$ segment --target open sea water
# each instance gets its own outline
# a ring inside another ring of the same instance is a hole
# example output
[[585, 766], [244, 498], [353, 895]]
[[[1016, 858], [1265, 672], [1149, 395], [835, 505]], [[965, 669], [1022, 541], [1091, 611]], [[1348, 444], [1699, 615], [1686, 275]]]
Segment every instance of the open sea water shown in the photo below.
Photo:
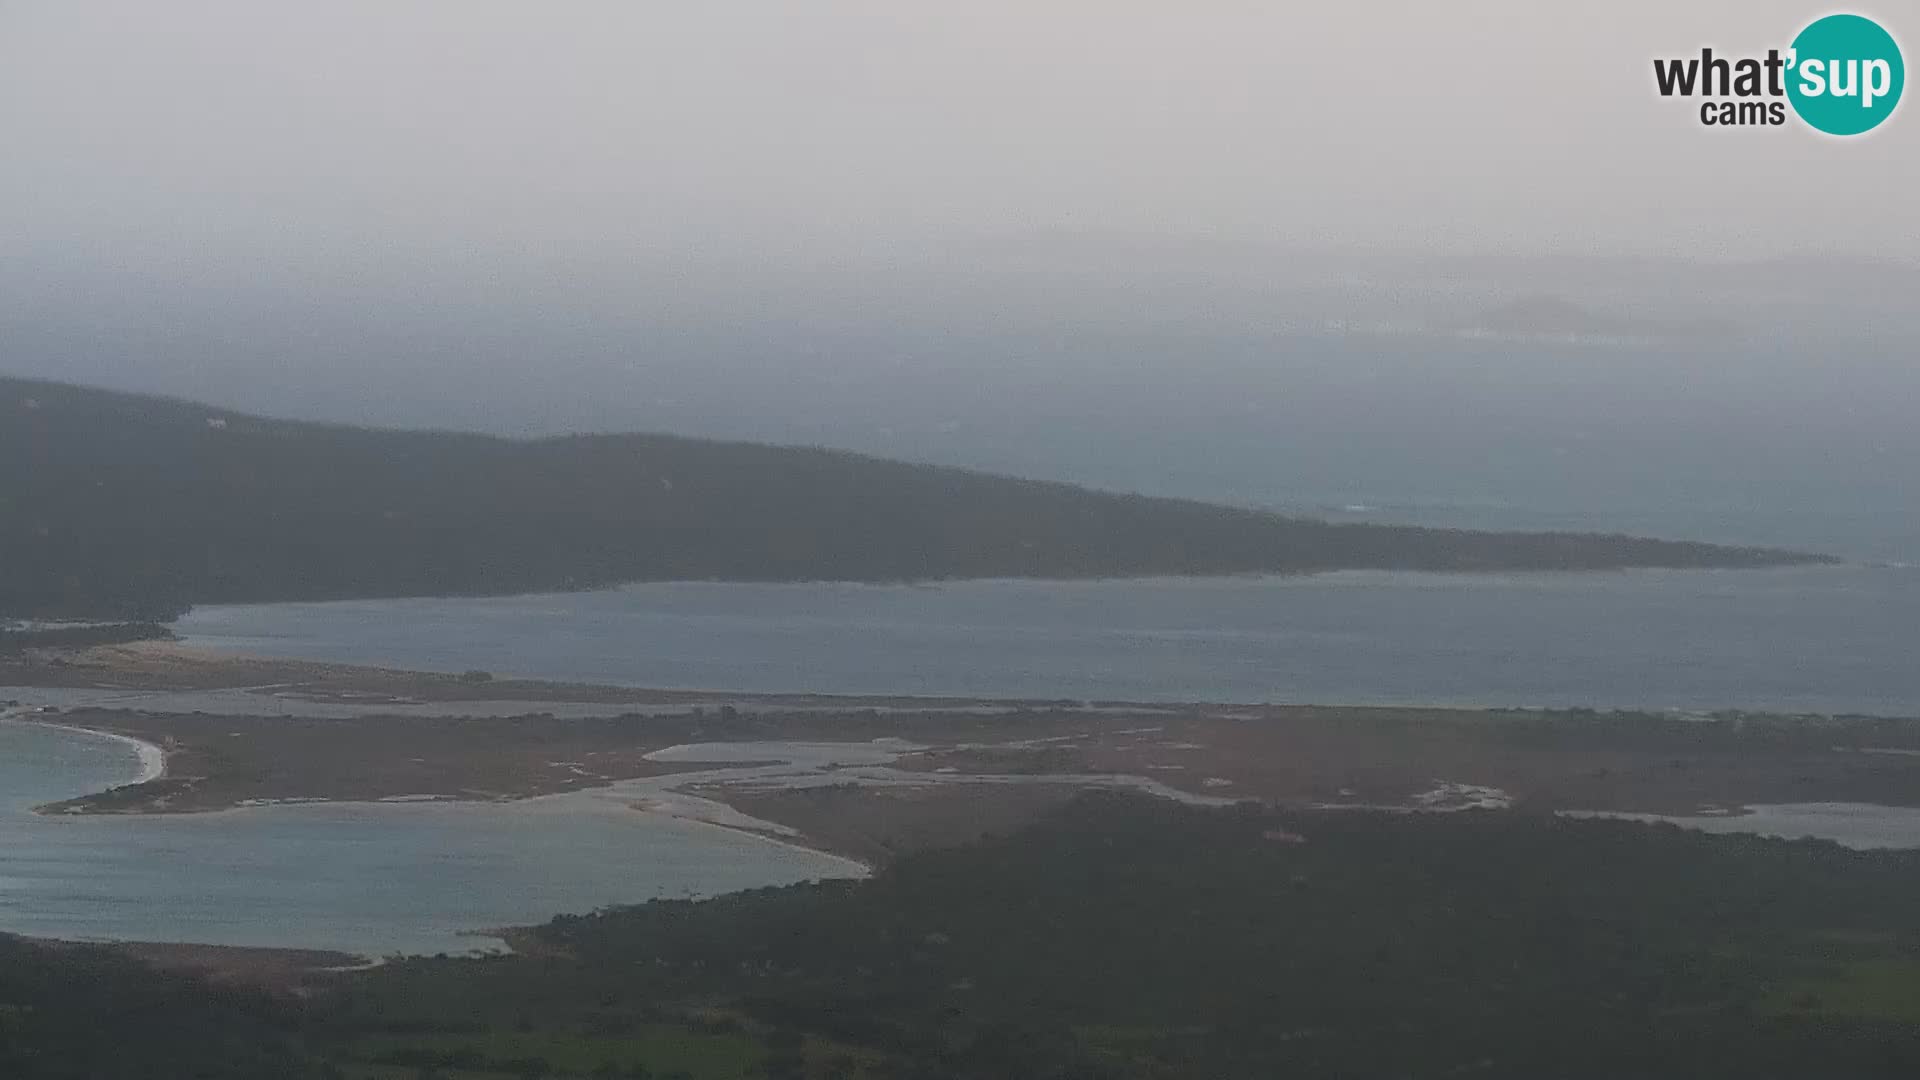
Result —
[[198, 608], [176, 625], [188, 643], [255, 654], [447, 671], [481, 668], [500, 674], [643, 686], [744, 691], [940, 695], [1097, 700], [1540, 706], [1702, 711], [1723, 709], [1920, 716], [1920, 570], [1888, 564], [1766, 570], [1446, 575], [1359, 571], [1307, 576], [1065, 582], [1000, 580], [914, 585], [672, 583], [582, 593], [470, 599], [409, 599]]

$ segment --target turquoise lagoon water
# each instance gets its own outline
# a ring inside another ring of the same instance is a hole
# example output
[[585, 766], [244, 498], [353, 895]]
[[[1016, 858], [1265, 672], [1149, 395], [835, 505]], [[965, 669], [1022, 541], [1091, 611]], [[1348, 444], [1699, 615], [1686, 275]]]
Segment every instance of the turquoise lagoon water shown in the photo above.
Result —
[[622, 801], [583, 793], [503, 804], [439, 803], [286, 805], [181, 816], [43, 816], [30, 812], [36, 805], [101, 789], [136, 778], [140, 765], [132, 746], [99, 737], [31, 724], [0, 723], [0, 932], [69, 939], [139, 940], [336, 949], [363, 955], [457, 953], [498, 945], [470, 932], [544, 921], [556, 914], [661, 897], [698, 896], [859, 872], [851, 863], [715, 827], [630, 810]]

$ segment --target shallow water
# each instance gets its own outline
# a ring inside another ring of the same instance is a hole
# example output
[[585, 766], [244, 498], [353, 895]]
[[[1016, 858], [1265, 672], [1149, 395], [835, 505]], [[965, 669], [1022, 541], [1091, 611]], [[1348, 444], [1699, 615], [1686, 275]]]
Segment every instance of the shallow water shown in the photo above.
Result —
[[544, 921], [556, 914], [661, 897], [697, 896], [860, 872], [855, 864], [714, 827], [630, 810], [622, 802], [584, 793], [506, 804], [379, 804], [286, 805], [191, 816], [39, 816], [30, 807], [128, 781], [138, 774], [138, 757], [123, 743], [35, 725], [0, 723], [0, 931], [48, 937], [170, 941], [337, 949], [360, 954], [466, 952], [493, 944], [461, 932]]
[[1759, 804], [1742, 813], [1707, 816], [1683, 816], [1625, 813], [1599, 813], [1575, 816], [1600, 816], [1651, 822], [1665, 822], [1700, 831], [1724, 834], [1751, 834], [1790, 839], [1813, 838], [1831, 840], [1845, 846], [1864, 849], [1920, 847], [1920, 808], [1851, 803]]
[[923, 585], [661, 583], [579, 594], [209, 607], [194, 610], [177, 627], [190, 644], [270, 655], [450, 671], [478, 668], [518, 675], [660, 687], [732, 690], [1141, 700], [1593, 707], [1920, 715], [1920, 665], [1913, 662], [1914, 626], [1920, 626], [1920, 569], [1843, 566], [1755, 571], [1644, 571], [1580, 574], [1462, 575], [1356, 572], [1312, 576], [1074, 582], [984, 581]]

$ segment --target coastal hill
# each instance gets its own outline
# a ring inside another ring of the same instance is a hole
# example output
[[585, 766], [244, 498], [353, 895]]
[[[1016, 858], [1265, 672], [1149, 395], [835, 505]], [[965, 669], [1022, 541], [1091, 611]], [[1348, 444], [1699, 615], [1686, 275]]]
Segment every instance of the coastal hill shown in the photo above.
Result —
[[1003, 576], [1064, 578], [1379, 568], [1433, 570], [1582, 570], [1636, 567], [1750, 567], [1824, 560], [1780, 551], [1588, 534], [1513, 534], [1322, 522], [1188, 501], [1117, 494], [818, 449], [719, 442], [659, 435], [588, 435], [522, 440], [459, 433], [383, 430], [266, 419], [187, 402], [0, 377], [0, 617], [167, 618], [194, 603], [523, 592], [673, 579], [893, 581]]

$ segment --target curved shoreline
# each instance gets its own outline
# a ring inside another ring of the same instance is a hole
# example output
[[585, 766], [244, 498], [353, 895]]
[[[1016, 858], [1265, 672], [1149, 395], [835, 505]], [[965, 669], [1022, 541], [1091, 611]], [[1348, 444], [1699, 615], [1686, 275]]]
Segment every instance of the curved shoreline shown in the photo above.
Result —
[[[627, 804], [630, 810], [700, 827], [719, 830], [804, 855], [829, 859], [842, 864], [851, 871], [846, 877], [860, 879], [871, 877], [878, 869], [874, 864], [824, 845], [812, 846], [801, 842], [805, 837], [795, 832], [791, 835], [777, 834], [769, 830], [784, 828], [776, 823], [751, 817], [721, 802], [674, 791], [675, 796], [713, 804], [724, 808], [745, 821], [726, 821], [664, 806], [648, 806], [646, 798]], [[758, 822], [767, 828], [757, 828], [744, 822]]]
[[[678, 790], [677, 784], [698, 779], [697, 775], [658, 777], [668, 782], [659, 790], [635, 797], [619, 799], [626, 811], [714, 829], [795, 852], [839, 862], [856, 877], [870, 876], [876, 868], [866, 861], [823, 847], [808, 846], [797, 831], [741, 813], [724, 802]], [[242, 804], [189, 813], [196, 815], [232, 814], [266, 805], [301, 806], [364, 806], [387, 807], [428, 802], [437, 804], [484, 803], [530, 803], [568, 798], [622, 796], [621, 788], [635, 783], [636, 779], [624, 779], [572, 791], [543, 793], [490, 800], [442, 799], [339, 799], [321, 798], [278, 801], [271, 804]], [[141, 769], [136, 778], [101, 789], [110, 791], [154, 781], [166, 776], [167, 750], [153, 743], [120, 733], [69, 724], [4, 716], [0, 720], [77, 734], [125, 744], [134, 749]], [[141, 810], [125, 816], [160, 815], [161, 811]], [[34, 813], [47, 813], [46, 807], [35, 807]], [[176, 810], [166, 816], [186, 816]]]
[[0, 717], [0, 721], [34, 726], [73, 733], [119, 743], [134, 749], [140, 772], [135, 778], [108, 786], [104, 791], [146, 783], [163, 778], [167, 768], [167, 752], [163, 747], [128, 735], [91, 728], [21, 717]]
[[[790, 739], [751, 738], [744, 730], [717, 727], [712, 731], [678, 732], [678, 740], [646, 750], [646, 760], [697, 766], [688, 771], [609, 778], [579, 788], [512, 794], [503, 786], [480, 797], [443, 795], [427, 800], [409, 794], [376, 798], [316, 799], [303, 805], [361, 806], [397, 810], [426, 800], [439, 805], [512, 802], [570, 812], [570, 808], [679, 822], [696, 831], [723, 830], [750, 848], [770, 845], [766, 852], [784, 851], [823, 860], [829, 876], [867, 877], [892, 856], [894, 840], [921, 841], [929, 834], [911, 821], [905, 829], [880, 835], [861, 822], [860, 814], [897, 817], [895, 804], [867, 800], [863, 808], [841, 800], [821, 811], [798, 803], [734, 803], [733, 792], [749, 794], [760, 788], [906, 785], [973, 789], [973, 794], [940, 800], [938, 813], [972, 819], [975, 799], [997, 800], [993, 785], [1126, 786], [1180, 801], [1231, 802], [1237, 798], [1286, 797], [1289, 789], [1261, 787], [1282, 782], [1255, 768], [1244, 775], [1230, 767], [1243, 755], [1255, 760], [1309, 749], [1323, 759], [1351, 753], [1354, 761], [1383, 761], [1373, 743], [1323, 743], [1307, 737], [1319, 728], [1353, 734], [1352, 724], [1371, 715], [1367, 710], [1334, 710], [1321, 717], [1312, 710], [1212, 710], [1194, 718], [1169, 710], [1146, 719], [1122, 711], [1109, 716], [1079, 705], [1063, 710], [1052, 735], [1033, 729], [972, 731], [938, 715], [920, 717], [956, 742], [904, 737], [892, 719], [850, 706], [845, 726], [837, 726], [802, 708], [777, 727], [794, 729]], [[214, 743], [230, 758], [238, 723], [176, 716], [140, 719], [137, 711], [75, 718], [119, 724], [146, 737], [58, 722], [62, 717], [9, 709], [0, 711], [7, 720], [133, 744], [141, 777], [108, 789], [115, 790], [169, 775], [169, 763], [176, 778], [162, 788], [201, 783], [205, 772], [198, 753]], [[1894, 731], [1874, 727], [1860, 736], [1877, 753], [1860, 755], [1861, 762], [1885, 770], [1906, 768], [1914, 759], [1903, 752], [1920, 744], [1901, 745]], [[1693, 798], [1691, 786], [1669, 801], [1623, 803], [1638, 808], [1699, 805], [1711, 794], [1716, 805], [1747, 806], [1761, 799], [1722, 800], [1717, 789]], [[461, 933], [501, 942], [511, 951], [531, 941], [531, 929], [506, 926], [506, 934], [485, 928]], [[555, 767], [592, 759], [539, 744], [519, 751]], [[1307, 733], [1300, 744], [1235, 741], [1246, 732], [1265, 730], [1277, 733], [1296, 728]], [[235, 814], [255, 807], [239, 804], [204, 810], [134, 810], [135, 814]], [[1490, 718], [1461, 715], [1439, 731], [1482, 732]], [[619, 739], [649, 745], [653, 728], [639, 724], [619, 729]], [[1418, 798], [1442, 781], [1434, 780], [1407, 789], [1408, 804], [1391, 808], [1411, 811], [1423, 805]], [[1350, 794], [1355, 805], [1392, 799], [1398, 790], [1362, 791]], [[455, 723], [460, 745], [470, 746], [474, 730], [464, 721]], [[1405, 718], [1387, 712], [1375, 718], [1398, 733]], [[1184, 776], [1200, 783], [1193, 791], [1167, 784], [1164, 779]], [[1430, 757], [1415, 754], [1414, 776], [1429, 775]], [[302, 744], [267, 744], [299, 759]], [[1546, 718], [1552, 732], [1572, 720], [1570, 714]], [[262, 732], [279, 730], [274, 717], [259, 717]], [[904, 769], [898, 758], [907, 751], [921, 751]], [[1502, 781], [1501, 775], [1470, 776], [1489, 785]], [[1266, 715], [1294, 724], [1257, 724]], [[386, 734], [392, 725], [376, 724], [371, 730]], [[1665, 716], [1664, 725], [1693, 723]], [[1754, 794], [1770, 791], [1758, 778]], [[127, 799], [145, 799], [149, 792], [133, 792]], [[401, 786], [395, 791], [442, 790]], [[1331, 772], [1327, 784], [1345, 781]], [[961, 715], [979, 720], [970, 708]], [[1029, 760], [1037, 771], [1022, 771]], [[1012, 827], [1012, 817], [997, 827]], [[370, 753], [382, 744], [367, 743]]]
[[[1912, 716], [1919, 691], [1889, 633], [1851, 632], [1816, 649], [1795, 636], [1789, 615], [1809, 605], [1844, 627], [1873, 627], [1886, 612], [1864, 599], [1880, 590], [1911, 596], [1913, 575], [1822, 565], [1741, 577], [1730, 572], [1641, 570], [1605, 575], [1344, 571], [1307, 578], [1145, 579], [1125, 583], [972, 581], [931, 589], [822, 585], [672, 584], [533, 600], [456, 599], [326, 604], [216, 606], [198, 610], [175, 625], [189, 646], [405, 667], [482, 668], [551, 680], [693, 690], [860, 692], [861, 696], [1002, 697], [1047, 700], [1147, 700], [1159, 704], [1295, 702], [1327, 705], [1591, 708]], [[1514, 655], [1541, 656], [1542, 637], [1512, 633], [1515, 618], [1589, 636], [1606, 654], [1567, 668], [1546, 661], [1510, 668]], [[556, 612], [567, 612], [565, 644], [513, 644], [513, 637]], [[1465, 638], [1448, 643], [1453, 664], [1433, 663], [1428, 625], [1465, 626]], [[1034, 656], [1009, 663], [1008, 635], [1029, 633]], [[1804, 677], [1789, 681], [1765, 658], [1785, 656], [1803, 665]], [[1123, 649], [1127, 663], [1091, 668], [1085, 659]], [[1667, 666], [1650, 658], [1685, 654], [1698, 662]], [[1219, 589], [1256, 594], [1228, 602]]]

